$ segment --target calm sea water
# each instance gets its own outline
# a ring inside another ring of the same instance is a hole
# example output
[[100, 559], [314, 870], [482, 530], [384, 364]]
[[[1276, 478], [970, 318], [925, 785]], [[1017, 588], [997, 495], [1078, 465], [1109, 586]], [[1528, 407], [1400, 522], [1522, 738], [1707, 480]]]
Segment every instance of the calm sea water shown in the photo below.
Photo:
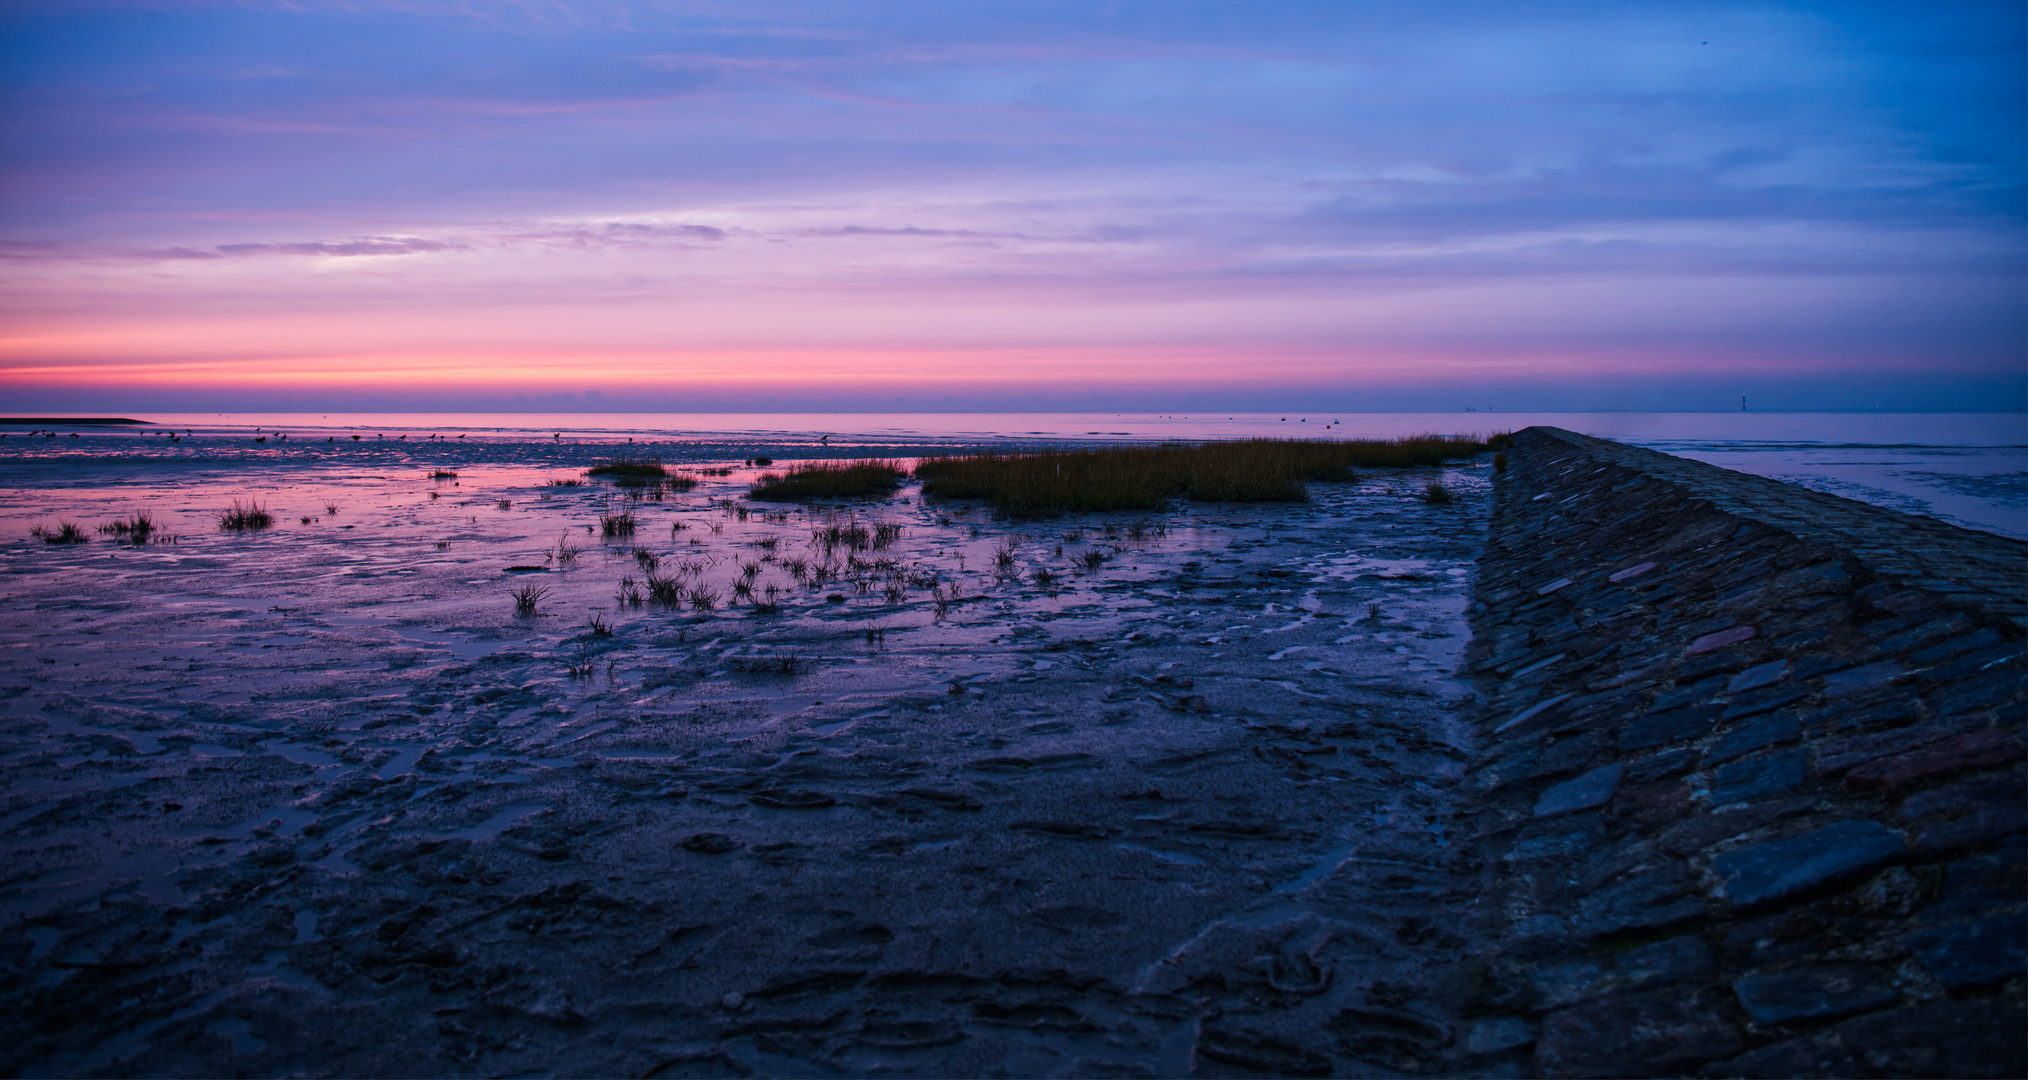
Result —
[[[0, 460], [58, 456], [116, 457], [147, 460], [262, 461], [278, 459], [462, 461], [505, 457], [560, 462], [583, 454], [585, 445], [628, 445], [680, 460], [736, 459], [760, 453], [787, 458], [845, 454], [929, 452], [937, 448], [1276, 436], [1334, 438], [1390, 437], [1422, 433], [1487, 435], [1540, 423], [1610, 438], [2004, 535], [2028, 538], [2028, 413], [1528, 413], [1456, 412], [1380, 414], [843, 413], [837, 414], [166, 414], [142, 416], [156, 425], [142, 430], [77, 428], [79, 438], [23, 440], [20, 428], [0, 443]], [[188, 435], [173, 445], [160, 433], [169, 428]]]

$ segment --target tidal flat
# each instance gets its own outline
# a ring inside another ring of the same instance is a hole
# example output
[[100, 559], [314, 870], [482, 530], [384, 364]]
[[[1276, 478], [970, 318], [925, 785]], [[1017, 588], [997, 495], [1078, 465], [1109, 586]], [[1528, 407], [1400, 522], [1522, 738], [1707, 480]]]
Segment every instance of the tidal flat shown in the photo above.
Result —
[[[1452, 874], [1454, 793], [1469, 753], [1466, 612], [1490, 506], [1491, 460], [1312, 484], [1302, 504], [1183, 504], [1166, 511], [999, 521], [974, 503], [925, 501], [913, 482], [886, 498], [821, 505], [746, 501], [759, 469], [727, 457], [662, 460], [696, 486], [659, 496], [585, 477], [600, 449], [543, 446], [517, 462], [495, 445], [446, 468], [405, 461], [114, 462], [10, 459], [0, 514], [5, 574], [0, 920], [11, 1075], [1364, 1075], [1411, 1067], [1439, 1038], [1415, 1027], [1470, 993], [1445, 981], [1471, 897]], [[91, 529], [138, 511], [158, 523], [147, 544]], [[1348, 1056], [1329, 1059], [1276, 1032], [1329, 1030]], [[258, 502], [272, 527], [220, 529], [233, 501]], [[30, 526], [83, 525], [88, 543], [45, 544]], [[1431, 480], [1457, 494], [1448, 506], [1423, 500]]]

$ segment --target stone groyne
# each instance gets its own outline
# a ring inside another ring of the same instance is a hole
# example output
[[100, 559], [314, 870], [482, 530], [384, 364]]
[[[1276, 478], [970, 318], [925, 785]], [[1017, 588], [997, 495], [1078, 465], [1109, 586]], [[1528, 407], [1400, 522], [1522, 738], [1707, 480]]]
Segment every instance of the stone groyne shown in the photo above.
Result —
[[1472, 962], [1477, 988], [1458, 1027], [1456, 1068], [1485, 1075], [2016, 1076], [2027, 1074], [2028, 877], [2024, 877], [2024, 627], [2028, 627], [2028, 544], [1553, 428], [1529, 428], [1514, 437], [1481, 570], [1469, 669], [1480, 681], [1480, 752], [1464, 783], [1485, 882], [1478, 927], [1494, 946]]

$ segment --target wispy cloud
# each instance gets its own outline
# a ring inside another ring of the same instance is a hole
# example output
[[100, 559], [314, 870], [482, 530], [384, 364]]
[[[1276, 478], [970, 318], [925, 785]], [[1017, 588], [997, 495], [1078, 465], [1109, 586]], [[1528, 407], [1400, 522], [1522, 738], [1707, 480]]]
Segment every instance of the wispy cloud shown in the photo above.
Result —
[[[1944, 360], [2015, 371], [2028, 331], [2024, 308], [2023, 12], [1997, 1], [1927, 11], [1741, 2], [1708, 6], [1266, 3], [1133, 5], [555, 2], [536, 0], [19, 4], [0, 109], [0, 313], [77, 322], [33, 338], [76, 353], [94, 325], [153, 319], [107, 350], [288, 340], [283, 326], [366, 315], [450, 355], [475, 355], [497, 327], [619, 356], [693, 347], [835, 349], [1156, 348], [1219, 341], [1222, 356], [1396, 356], [1440, 379], [1459, 349], [1539, 366], [1555, 355], [1629, 366], [1680, 364], [1699, 347], [1723, 364], [1799, 365], [1842, 354], [1919, 371]], [[386, 335], [359, 346], [401, 352], [404, 341]]]

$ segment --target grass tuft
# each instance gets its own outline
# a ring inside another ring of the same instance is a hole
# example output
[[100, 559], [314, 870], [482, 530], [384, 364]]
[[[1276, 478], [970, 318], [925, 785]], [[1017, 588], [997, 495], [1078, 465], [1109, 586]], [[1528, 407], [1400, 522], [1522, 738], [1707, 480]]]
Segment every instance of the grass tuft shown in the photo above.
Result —
[[886, 495], [898, 488], [908, 474], [898, 462], [875, 459], [832, 462], [812, 462], [793, 467], [785, 472], [764, 474], [750, 487], [749, 499], [776, 501], [830, 498], [854, 498]]
[[665, 575], [651, 570], [647, 572], [645, 582], [648, 598], [654, 602], [672, 607], [680, 606], [683, 595], [682, 579], [680, 575], [671, 574]]
[[916, 469], [926, 497], [987, 500], [1001, 513], [1015, 517], [1052, 516], [1066, 512], [1157, 509], [1176, 496], [1207, 502], [1302, 501], [1306, 481], [1350, 481], [1355, 467], [1424, 467], [1477, 454], [1484, 445], [1468, 437], [1427, 435], [1393, 440], [1321, 440], [1249, 439], [1190, 445], [1119, 446], [1022, 454], [988, 452], [922, 459]]
[[531, 616], [537, 614], [538, 605], [550, 591], [548, 587], [529, 582], [509, 594], [515, 602], [516, 615]]
[[243, 505], [236, 499], [230, 508], [220, 513], [220, 527], [227, 530], [240, 531], [264, 529], [273, 525], [273, 515], [255, 500]]
[[136, 544], [145, 544], [159, 529], [158, 525], [148, 513], [138, 511], [127, 518], [119, 519], [97, 527], [97, 531], [103, 535], [112, 535]]
[[1439, 482], [1431, 481], [1425, 488], [1422, 499], [1428, 505], [1449, 505], [1455, 502], [1455, 496], [1451, 491]]
[[455, 479], [459, 475], [454, 471], [443, 469], [436, 469], [429, 473], [429, 478], [438, 480], [449, 479]]
[[600, 515], [599, 523], [601, 534], [605, 537], [631, 537], [635, 532], [638, 522], [636, 517], [630, 512], [623, 512], [616, 514]]
[[751, 675], [794, 676], [809, 670], [810, 663], [795, 652], [782, 652], [771, 654], [758, 654], [732, 657], [725, 662], [728, 670]]
[[80, 544], [88, 542], [88, 537], [83, 528], [73, 523], [63, 522], [53, 529], [37, 526], [31, 528], [31, 536], [50, 544]]

